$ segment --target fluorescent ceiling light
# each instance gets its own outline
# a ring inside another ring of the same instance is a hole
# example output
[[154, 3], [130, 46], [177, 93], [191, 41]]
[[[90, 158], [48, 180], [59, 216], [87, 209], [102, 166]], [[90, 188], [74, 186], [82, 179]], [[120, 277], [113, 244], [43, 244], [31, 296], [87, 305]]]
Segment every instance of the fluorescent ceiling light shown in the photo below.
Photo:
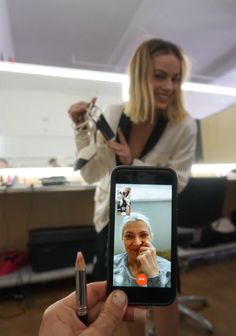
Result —
[[[128, 77], [126, 74], [97, 71], [85, 70], [79, 69], [58, 67], [29, 64], [20, 63], [0, 62], [0, 71], [5, 72], [9, 72], [27, 74], [47, 76], [66, 78], [79, 79], [93, 80], [109, 82], [117, 83], [121, 83], [123, 86], [123, 96], [126, 101], [128, 98]], [[185, 91], [198, 92], [222, 95], [232, 96], [236, 96], [236, 88], [230, 87], [220, 86], [189, 82], [187, 82], [182, 85], [182, 89]]]
[[1, 175], [4, 177], [10, 176], [27, 177], [40, 177], [61, 176], [66, 176], [75, 174], [75, 173], [72, 167], [21, 167], [19, 168], [2, 168], [1, 171]]
[[233, 170], [235, 170], [236, 168], [236, 163], [220, 163], [212, 164], [207, 163], [203, 164], [193, 164], [191, 170], [192, 176], [224, 176], [228, 174]]
[[120, 83], [127, 79], [127, 75], [123, 74], [104, 72], [85, 70], [79, 69], [58, 67], [37, 65], [5, 62], [0, 62], [0, 71], [5, 72], [9, 72], [25, 74], [40, 75], [45, 76], [65, 78], [78, 79], [82, 79], [102, 81]]
[[187, 83], [183, 83], [182, 88], [183, 90], [188, 91], [205, 93], [223, 95], [232, 96], [236, 96], [236, 88], [230, 87], [221, 86], [215, 85], [205, 84], [189, 82], [185, 82]]
[[[28, 168], [24, 167], [18, 168], [5, 168], [1, 169], [1, 174], [5, 179], [7, 176], [30, 177], [38, 177], [36, 178], [55, 176], [74, 176], [80, 179], [80, 175], [79, 171], [75, 172], [72, 167], [32, 167]], [[224, 176], [228, 174], [232, 171], [236, 169], [236, 163], [219, 163], [211, 164], [207, 163], [205, 164], [193, 164], [191, 170], [192, 176], [196, 177], [197, 176]]]

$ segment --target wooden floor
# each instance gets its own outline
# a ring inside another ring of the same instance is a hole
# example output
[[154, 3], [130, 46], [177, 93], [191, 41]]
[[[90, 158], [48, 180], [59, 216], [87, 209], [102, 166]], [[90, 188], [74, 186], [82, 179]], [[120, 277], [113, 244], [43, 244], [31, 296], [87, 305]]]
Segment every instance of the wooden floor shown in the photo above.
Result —
[[[230, 259], [199, 265], [193, 266], [189, 271], [181, 273], [182, 291], [183, 295], [193, 294], [206, 296], [209, 301], [209, 306], [198, 310], [202, 315], [213, 323], [214, 329], [214, 336], [236, 336], [236, 257]], [[37, 335], [42, 313], [47, 306], [69, 293], [74, 289], [74, 279], [69, 279], [39, 285], [27, 286], [23, 288], [25, 299], [21, 299], [22, 291], [18, 291], [14, 290], [14, 294], [20, 296], [18, 301], [10, 299], [12, 292], [7, 290], [1, 291], [0, 302], [0, 336], [32, 336]], [[180, 336], [203, 336], [208, 334], [204, 331], [197, 324], [186, 316], [182, 316], [180, 326]]]

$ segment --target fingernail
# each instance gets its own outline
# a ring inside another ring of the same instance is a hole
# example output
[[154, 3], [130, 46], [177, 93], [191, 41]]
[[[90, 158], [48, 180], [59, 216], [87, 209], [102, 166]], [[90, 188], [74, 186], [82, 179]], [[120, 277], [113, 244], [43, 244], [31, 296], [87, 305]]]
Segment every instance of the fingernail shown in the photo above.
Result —
[[134, 322], [147, 322], [150, 318], [150, 311], [147, 309], [138, 309], [138, 308], [134, 310]]
[[113, 292], [112, 297], [112, 302], [116, 305], [120, 307], [123, 307], [125, 304], [127, 300], [126, 294], [123, 292], [119, 290], [117, 290]]

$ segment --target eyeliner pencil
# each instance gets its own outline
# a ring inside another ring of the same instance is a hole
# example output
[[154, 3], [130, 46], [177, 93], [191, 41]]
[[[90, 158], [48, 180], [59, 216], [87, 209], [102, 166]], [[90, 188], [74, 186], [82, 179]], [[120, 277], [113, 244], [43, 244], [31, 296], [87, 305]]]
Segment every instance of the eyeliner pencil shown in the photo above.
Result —
[[76, 291], [76, 310], [78, 318], [86, 325], [88, 325], [87, 298], [86, 276], [86, 266], [82, 252], [78, 252], [77, 255], [75, 266], [75, 271]]

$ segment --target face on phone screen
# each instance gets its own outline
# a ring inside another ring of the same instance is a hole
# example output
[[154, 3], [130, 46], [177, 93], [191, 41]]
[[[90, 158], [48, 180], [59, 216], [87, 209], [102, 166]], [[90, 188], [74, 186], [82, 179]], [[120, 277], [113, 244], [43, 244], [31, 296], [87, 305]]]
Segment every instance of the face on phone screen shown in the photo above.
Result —
[[126, 184], [116, 183], [115, 190], [116, 200], [114, 216], [114, 245], [113, 268], [113, 286], [124, 287], [161, 287], [166, 288], [171, 286], [171, 243], [172, 185], [134, 184]]

